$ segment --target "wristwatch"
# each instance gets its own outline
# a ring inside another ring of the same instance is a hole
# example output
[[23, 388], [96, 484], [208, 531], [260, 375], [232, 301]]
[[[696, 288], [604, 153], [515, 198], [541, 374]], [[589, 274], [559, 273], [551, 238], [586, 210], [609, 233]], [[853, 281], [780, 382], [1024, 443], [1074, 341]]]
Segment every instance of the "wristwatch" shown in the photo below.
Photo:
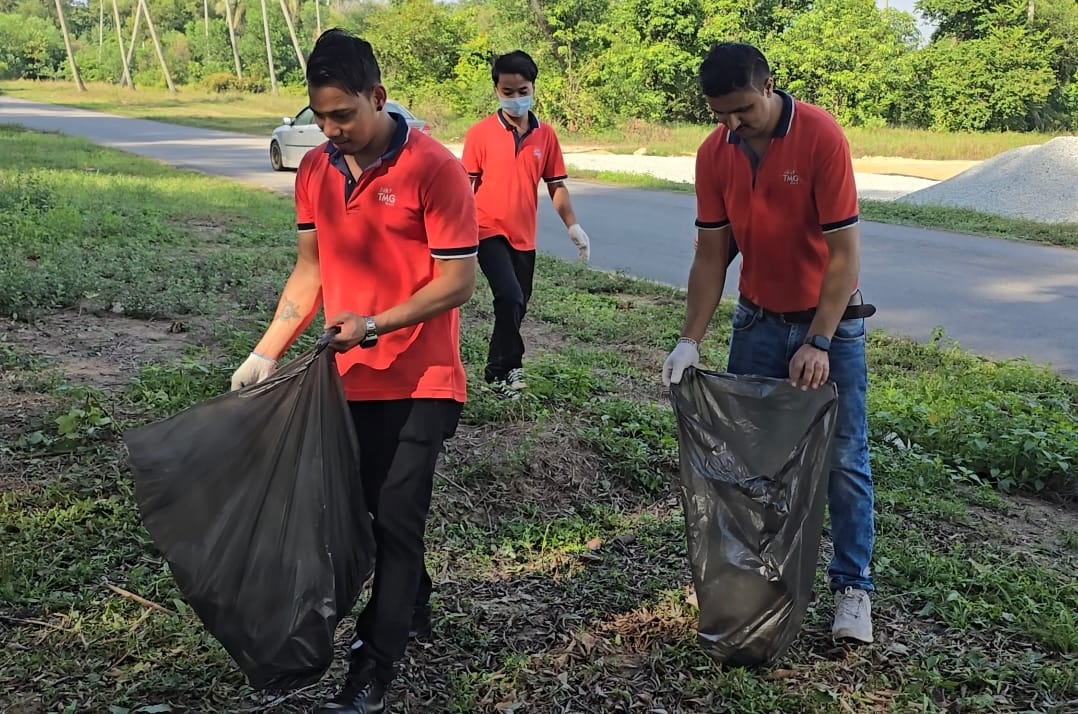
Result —
[[377, 343], [378, 339], [377, 325], [371, 316], [364, 317], [365, 325], [365, 330], [363, 338], [359, 342], [358, 346], [363, 349], [374, 347]]
[[830, 340], [822, 335], [811, 335], [804, 343], [824, 352], [829, 352], [830, 346]]

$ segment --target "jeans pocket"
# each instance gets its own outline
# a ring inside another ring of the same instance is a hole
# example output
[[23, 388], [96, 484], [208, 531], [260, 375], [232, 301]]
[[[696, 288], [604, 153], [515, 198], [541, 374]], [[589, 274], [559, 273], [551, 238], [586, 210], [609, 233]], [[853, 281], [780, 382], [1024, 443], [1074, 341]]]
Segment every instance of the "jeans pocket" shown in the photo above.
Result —
[[842, 320], [837, 327], [833, 336], [833, 341], [848, 342], [863, 341], [866, 337], [866, 332], [864, 318], [853, 318], [855, 319]]
[[738, 303], [733, 314], [732, 325], [733, 332], [741, 332], [750, 328], [757, 322], [759, 315], [759, 311], [750, 309]]

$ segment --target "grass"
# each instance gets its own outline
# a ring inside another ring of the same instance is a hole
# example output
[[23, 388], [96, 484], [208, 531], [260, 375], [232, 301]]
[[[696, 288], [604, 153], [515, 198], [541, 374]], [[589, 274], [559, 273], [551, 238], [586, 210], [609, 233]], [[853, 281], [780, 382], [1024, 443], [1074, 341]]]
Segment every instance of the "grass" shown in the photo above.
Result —
[[[801, 636], [778, 665], [758, 670], [717, 667], [695, 645], [695, 614], [683, 600], [689, 580], [676, 479], [678, 466], [673, 417], [656, 379], [660, 363], [678, 331], [684, 296], [675, 290], [542, 257], [527, 327], [529, 392], [517, 402], [500, 401], [477, 385], [491, 318], [490, 293], [483, 285], [463, 311], [462, 348], [473, 390], [458, 435], [447, 444], [428, 526], [428, 562], [436, 581], [434, 642], [410, 645], [403, 678], [393, 691], [394, 712], [584, 711], [751, 712], [1069, 712], [1078, 698], [1078, 589], [1077, 386], [1025, 362], [989, 362], [952, 348], [870, 335], [870, 425], [878, 520], [875, 559], [877, 644], [857, 649], [832, 645], [822, 566]], [[306, 710], [331, 688], [331, 678], [279, 702], [248, 689], [227, 656], [194, 618], [140, 524], [119, 433], [129, 426], [165, 416], [227, 388], [229, 374], [259, 334], [291, 262], [292, 207], [286, 197], [164, 167], [74, 139], [0, 128], [0, 222], [6, 229], [0, 252], [0, 502], [0, 684], [6, 712], [116, 712]], [[706, 365], [723, 365], [730, 307], [722, 305], [702, 352]], [[123, 590], [161, 605], [149, 609]]]
[[[265, 94], [212, 94], [196, 87], [181, 87], [175, 96], [160, 88], [140, 87], [134, 92], [107, 83], [88, 83], [86, 94], [76, 93], [68, 82], [19, 80], [0, 82], [0, 92], [17, 98], [61, 104], [143, 118], [259, 135], [269, 134], [283, 116], [294, 116], [306, 101], [302, 88], [284, 87], [280, 96]], [[854, 127], [846, 130], [855, 157], [897, 157], [934, 160], [982, 160], [1019, 146], [1044, 143], [1056, 135], [1039, 133], [946, 133], [915, 129], [894, 128], [868, 129]], [[644, 146], [650, 155], [665, 156], [692, 155], [711, 129], [711, 125], [658, 125], [633, 119], [614, 128], [597, 132], [571, 132], [559, 126], [559, 133], [565, 146], [582, 145], [603, 147], [617, 153], [631, 153]], [[417, 114], [430, 122], [435, 136], [446, 142], [462, 142], [465, 131], [477, 117], [457, 117], [435, 102], [427, 106], [420, 104], [409, 107]]]

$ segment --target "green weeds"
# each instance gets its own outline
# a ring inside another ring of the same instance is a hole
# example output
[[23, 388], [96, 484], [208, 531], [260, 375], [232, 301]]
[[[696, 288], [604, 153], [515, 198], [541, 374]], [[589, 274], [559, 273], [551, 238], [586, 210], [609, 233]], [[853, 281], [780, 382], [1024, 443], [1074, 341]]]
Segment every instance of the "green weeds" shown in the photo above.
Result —
[[[428, 563], [435, 580], [435, 641], [410, 647], [404, 680], [393, 692], [395, 711], [907, 712], [1064, 712], [1077, 692], [1078, 524], [1074, 509], [1078, 387], [1024, 362], [992, 363], [943, 346], [870, 335], [870, 421], [879, 535], [875, 555], [877, 643], [863, 648], [834, 647], [829, 636], [830, 605], [823, 572], [801, 636], [779, 666], [761, 671], [717, 668], [695, 646], [695, 614], [683, 599], [690, 579], [678, 495], [676, 429], [657, 374], [682, 320], [683, 297], [677, 290], [541, 257], [528, 331], [527, 392], [516, 401], [501, 400], [481, 384], [491, 318], [489, 293], [483, 285], [463, 312], [462, 348], [472, 394], [457, 437], [448, 444], [428, 524]], [[189, 610], [139, 520], [119, 433], [133, 424], [164, 417], [221, 392], [271, 312], [292, 258], [290, 202], [262, 192], [178, 172], [69, 139], [0, 128], [0, 225], [12, 227], [0, 246], [0, 315], [22, 321], [74, 314], [77, 330], [153, 315], [184, 322], [190, 341], [123, 359], [105, 350], [79, 352], [76, 341], [44, 355], [17, 330], [0, 333], [0, 629], [0, 683], [5, 711], [236, 711], [270, 706], [266, 698], [247, 689], [234, 666]], [[730, 306], [723, 304], [702, 349], [705, 367], [725, 364]], [[274, 712], [302, 712], [330, 690], [330, 679], [275, 705]], [[123, 374], [118, 383], [95, 382], [95, 366], [108, 361]], [[308, 346], [318, 330], [314, 324], [290, 355]]]

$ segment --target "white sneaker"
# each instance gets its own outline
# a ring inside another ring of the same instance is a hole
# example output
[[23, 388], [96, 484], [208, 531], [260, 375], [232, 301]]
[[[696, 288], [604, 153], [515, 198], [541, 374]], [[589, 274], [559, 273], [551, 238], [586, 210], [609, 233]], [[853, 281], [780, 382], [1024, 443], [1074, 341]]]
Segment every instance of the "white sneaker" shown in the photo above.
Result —
[[504, 399], [515, 400], [520, 397], [520, 391], [512, 388], [506, 380], [498, 380], [488, 384], [489, 389], [498, 396]]
[[835, 614], [832, 630], [832, 634], [835, 639], [851, 639], [866, 643], [873, 643], [873, 631], [871, 617], [871, 607], [869, 595], [866, 591], [848, 587], [835, 593]]
[[524, 373], [522, 368], [516, 368], [509, 370], [504, 383], [508, 384], [508, 388], [514, 391], [522, 391], [526, 389], [528, 385], [524, 379]]

